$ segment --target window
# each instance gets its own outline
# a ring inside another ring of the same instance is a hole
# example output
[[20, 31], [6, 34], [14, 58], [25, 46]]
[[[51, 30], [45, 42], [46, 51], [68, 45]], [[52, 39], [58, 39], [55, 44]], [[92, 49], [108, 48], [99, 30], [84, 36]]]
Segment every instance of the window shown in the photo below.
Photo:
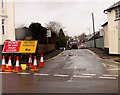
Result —
[[2, 34], [5, 34], [5, 19], [2, 19]]
[[1, 5], [3, 9], [4, 7], [4, 0], [1, 0]]
[[116, 19], [120, 18], [120, 8], [116, 8], [115, 11], [115, 15]]

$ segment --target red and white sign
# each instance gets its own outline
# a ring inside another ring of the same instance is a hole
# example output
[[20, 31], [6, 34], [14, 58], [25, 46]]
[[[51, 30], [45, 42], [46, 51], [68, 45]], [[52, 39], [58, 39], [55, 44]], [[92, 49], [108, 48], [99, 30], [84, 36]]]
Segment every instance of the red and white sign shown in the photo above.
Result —
[[19, 51], [21, 41], [6, 41], [2, 52], [5, 53], [18, 53]]

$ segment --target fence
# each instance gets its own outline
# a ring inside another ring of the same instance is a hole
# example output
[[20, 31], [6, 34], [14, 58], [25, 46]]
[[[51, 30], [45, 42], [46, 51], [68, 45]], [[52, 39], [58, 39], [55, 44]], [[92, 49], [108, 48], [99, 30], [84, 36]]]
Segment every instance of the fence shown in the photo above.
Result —
[[37, 50], [37, 54], [46, 53], [52, 51], [56, 50], [55, 49], [55, 44], [47, 44], [49, 45], [45, 44], [47, 45], [42, 44], [38, 44]]
[[[95, 39], [96, 44], [96, 48], [100, 48], [104, 49], [104, 40], [102, 36], [101, 38]], [[87, 48], [91, 48], [94, 47], [94, 40], [89, 41], [85, 42]]]

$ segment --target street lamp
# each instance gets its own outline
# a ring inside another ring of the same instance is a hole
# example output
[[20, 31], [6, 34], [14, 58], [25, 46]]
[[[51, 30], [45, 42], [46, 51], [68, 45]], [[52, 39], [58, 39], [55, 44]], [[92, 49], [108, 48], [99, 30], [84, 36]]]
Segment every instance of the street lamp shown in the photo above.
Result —
[[91, 29], [89, 28], [86, 29], [89, 31], [89, 35], [91, 35]]

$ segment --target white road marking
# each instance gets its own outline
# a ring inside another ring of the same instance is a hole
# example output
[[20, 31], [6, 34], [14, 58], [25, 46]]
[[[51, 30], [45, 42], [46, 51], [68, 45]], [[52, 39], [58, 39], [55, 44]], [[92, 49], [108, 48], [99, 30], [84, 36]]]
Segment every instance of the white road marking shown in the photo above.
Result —
[[22, 72], [24, 73], [18, 73], [16, 74], [27, 75], [31, 73], [26, 73]]
[[116, 71], [120, 70], [120, 68], [111, 68], [113, 69], [108, 69], [106, 70], [110, 70], [113, 71], [111, 70]]
[[111, 76], [118, 77], [118, 75], [108, 75], [104, 74], [103, 76]]
[[86, 75], [92, 76], [96, 76], [96, 74], [83, 74], [81, 75], [85, 75], [88, 76]]
[[77, 68], [76, 65], [74, 70], [78, 69]]
[[56, 74], [52, 76], [63, 77], [69, 77], [69, 75], [62, 75]]
[[0, 74], [11, 74], [13, 72], [0, 72]]
[[49, 74], [46, 74], [36, 73], [33, 75], [38, 75], [45, 76], [49, 76]]
[[119, 67], [114, 65], [109, 65], [109, 66], [114, 67]]
[[98, 77], [101, 79], [116, 79], [116, 77]]
[[72, 77], [79, 78], [91, 78], [91, 76], [81, 76], [75, 75]]
[[106, 64], [104, 63], [101, 64], [106, 68], [107, 68]]
[[73, 77], [71, 77], [70, 80], [66, 81], [68, 82], [71, 82], [73, 79]]

